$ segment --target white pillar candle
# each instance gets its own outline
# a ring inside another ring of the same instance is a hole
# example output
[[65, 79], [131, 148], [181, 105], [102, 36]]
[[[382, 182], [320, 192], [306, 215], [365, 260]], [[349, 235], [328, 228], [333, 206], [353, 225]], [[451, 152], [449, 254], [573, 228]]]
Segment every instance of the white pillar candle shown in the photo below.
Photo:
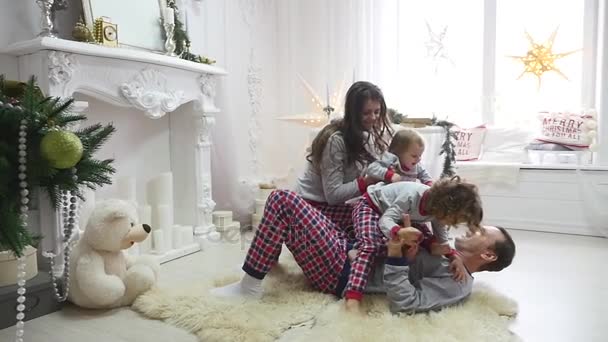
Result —
[[171, 172], [166, 172], [168, 173], [163, 173], [148, 182], [146, 188], [146, 193], [147, 203], [151, 205], [166, 204], [173, 204], [173, 178]]
[[136, 181], [134, 177], [121, 177], [116, 179], [116, 194], [118, 198], [136, 203], [137, 202], [136, 195]]
[[82, 190], [85, 201], [80, 203], [79, 224], [80, 230], [85, 231], [87, 222], [91, 214], [94, 209], [96, 200], [95, 199], [95, 191], [85, 186], [83, 190]]
[[[139, 205], [138, 210], [139, 219], [139, 223], [143, 224], [147, 224], [151, 226], [152, 226], [152, 215], [151, 206], [149, 205]], [[155, 226], [150, 228], [155, 229]]]
[[165, 204], [161, 204], [156, 206], [156, 221], [158, 226], [157, 230], [164, 231], [163, 238], [166, 244], [165, 249], [170, 249], [172, 246], [172, 235], [171, 230], [172, 232], [173, 221], [171, 207]]
[[152, 232], [151, 232], [146, 239], [139, 243], [140, 254], [149, 254], [152, 250]]
[[183, 242], [181, 231], [181, 226], [179, 225], [173, 225], [171, 233], [172, 233], [172, 248], [174, 249], [178, 249], [182, 247], [184, 245]]
[[153, 244], [154, 249], [158, 254], [166, 252], [164, 238], [162, 230], [156, 230], [152, 232]]
[[193, 243], [194, 243], [193, 228], [192, 226], [183, 226], [179, 228], [182, 236], [182, 241], [183, 245], [189, 245]]

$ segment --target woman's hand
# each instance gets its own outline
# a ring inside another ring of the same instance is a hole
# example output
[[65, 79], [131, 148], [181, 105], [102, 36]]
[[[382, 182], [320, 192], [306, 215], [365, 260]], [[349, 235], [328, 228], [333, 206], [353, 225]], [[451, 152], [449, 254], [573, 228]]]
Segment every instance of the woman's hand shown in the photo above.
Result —
[[379, 182], [382, 181], [378, 179], [370, 176], [368, 175], [367, 175], [363, 178], [365, 182], [365, 184], [368, 186]]

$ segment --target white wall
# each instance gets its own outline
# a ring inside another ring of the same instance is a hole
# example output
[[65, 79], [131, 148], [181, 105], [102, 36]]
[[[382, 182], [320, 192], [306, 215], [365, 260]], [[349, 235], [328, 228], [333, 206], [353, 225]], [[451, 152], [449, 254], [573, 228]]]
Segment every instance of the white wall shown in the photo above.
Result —
[[[324, 99], [327, 84], [333, 93], [342, 79], [349, 87], [355, 67], [359, 80], [365, 76], [365, 70], [361, 67], [365, 51], [354, 52], [357, 47], [355, 36], [364, 30], [352, 14], [368, 1], [335, 0], [331, 1], [263, 0], [256, 1], [236, 0], [205, 0], [198, 14], [190, 15], [188, 22], [195, 49], [218, 60], [218, 64], [230, 73], [221, 84], [219, 103], [223, 112], [217, 116], [213, 148], [214, 196], [219, 209], [232, 209], [242, 221], [248, 221], [252, 209], [253, 197], [251, 186], [260, 181], [278, 178], [279, 185], [290, 187], [303, 168], [305, 161], [305, 149], [309, 141], [310, 129], [275, 119], [280, 116], [310, 112], [312, 108], [310, 97], [296, 76], [301, 74]], [[260, 77], [261, 91], [258, 98], [251, 82], [252, 77]]]
[[[286, 25], [283, 14], [287, 9], [289, 1], [264, 0], [260, 1], [204, 1], [198, 14], [194, 13], [187, 19], [194, 50], [218, 60], [218, 65], [228, 70], [228, 76], [223, 79], [218, 90], [218, 105], [223, 113], [217, 114], [212, 155], [214, 197], [218, 209], [231, 209], [242, 222], [248, 222], [253, 208], [254, 188], [259, 181], [287, 177], [290, 169], [301, 166], [308, 134], [306, 129], [278, 121], [276, 117], [294, 113], [292, 106], [294, 94], [290, 90], [290, 82], [295, 73], [289, 62], [288, 43], [290, 37], [285, 33]], [[291, 171], [291, 181], [296, 173]]]
[[[194, 51], [217, 60], [217, 65], [226, 69], [229, 74], [218, 83], [218, 97], [216, 102], [221, 111], [216, 117], [212, 157], [214, 198], [218, 209], [233, 209], [238, 219], [246, 223], [253, 208], [254, 188], [259, 181], [278, 180], [280, 186], [290, 186], [303, 167], [306, 146], [309, 142], [310, 129], [275, 119], [280, 116], [310, 112], [313, 108], [308, 94], [296, 77], [299, 72], [324, 98], [327, 83], [333, 90], [344, 77], [348, 86], [352, 80], [353, 69], [366, 52], [352, 54], [356, 48], [354, 37], [361, 29], [352, 14], [357, 6], [363, 6], [368, 0], [301, 1], [293, 0], [182, 0], [182, 6], [190, 6], [187, 22]], [[129, 117], [142, 114], [134, 110], [115, 108], [93, 99], [77, 95], [77, 99], [89, 101], [89, 118], [93, 121], [113, 121], [119, 130], [101, 152], [100, 157], [115, 156], [119, 176], [138, 176], [138, 198], [143, 199], [143, 184], [150, 176], [170, 169], [168, 128], [174, 115], [180, 115], [180, 111], [160, 120], [146, 120], [144, 126], [130, 127]], [[33, 1], [0, 0], [0, 23], [0, 48], [16, 41], [34, 38], [38, 32], [39, 10]], [[68, 36], [80, 10], [79, 1], [75, 0], [76, 6], [58, 14], [58, 29], [62, 36]], [[0, 56], [0, 71], [16, 79], [16, 60], [11, 57]], [[100, 190], [100, 197], [111, 196], [112, 188]], [[357, 68], [358, 78], [363, 78], [365, 69]]]
[[[171, 163], [169, 151], [170, 147], [169, 142], [170, 138], [168, 129], [170, 116], [154, 120], [147, 119], [143, 120], [132, 120], [135, 116], [143, 117], [144, 113], [133, 109], [123, 108], [113, 106], [88, 96], [76, 94], [75, 99], [89, 102], [89, 107], [85, 112], [87, 119], [82, 125], [89, 125], [95, 123], [112, 123], [117, 129], [115, 133], [96, 155], [96, 159], [106, 159], [111, 158], [115, 160], [114, 167], [118, 170], [114, 177], [136, 177], [137, 203], [144, 203], [145, 185], [149, 180], [160, 173], [171, 171]], [[113, 185], [102, 188], [96, 192], [96, 198], [110, 198], [116, 196], [116, 189]], [[182, 114], [178, 111], [174, 114]]]

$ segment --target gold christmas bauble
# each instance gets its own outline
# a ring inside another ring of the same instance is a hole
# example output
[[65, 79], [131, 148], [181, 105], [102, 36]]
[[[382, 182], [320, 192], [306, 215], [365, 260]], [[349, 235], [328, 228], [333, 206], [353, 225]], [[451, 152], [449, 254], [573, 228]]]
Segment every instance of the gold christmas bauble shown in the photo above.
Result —
[[65, 130], [53, 130], [46, 134], [42, 139], [40, 147], [42, 156], [47, 159], [52, 167], [59, 169], [67, 169], [73, 167], [81, 160], [83, 153], [83, 146], [81, 141], [76, 134]]

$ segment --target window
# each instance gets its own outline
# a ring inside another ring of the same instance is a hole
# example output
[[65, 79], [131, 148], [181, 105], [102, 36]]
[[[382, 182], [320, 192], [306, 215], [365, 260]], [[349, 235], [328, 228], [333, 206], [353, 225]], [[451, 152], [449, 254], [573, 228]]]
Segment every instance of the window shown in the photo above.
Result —
[[[435, 115], [463, 126], [473, 126], [485, 123], [494, 123], [500, 125], [526, 125], [536, 121], [538, 110], [574, 110], [594, 106], [595, 79], [593, 75], [596, 61], [596, 50], [593, 38], [597, 33], [597, 0], [490, 0], [464, 1], [432, 0], [423, 2], [401, 1], [392, 4], [392, 10], [380, 17], [386, 24], [380, 23], [381, 39], [375, 48], [379, 48], [381, 56], [376, 58], [376, 81], [383, 86], [389, 106], [393, 106], [403, 113], [415, 117]], [[545, 43], [557, 28], [553, 49], [554, 53], [578, 51], [556, 60], [555, 65], [568, 79], [553, 71], [542, 74], [540, 88], [536, 76], [527, 73], [518, 79], [524, 69], [523, 62], [508, 56], [525, 56], [531, 45], [524, 32], [528, 32], [536, 43]], [[396, 44], [396, 57], [383, 56], [382, 45]]]
[[[536, 113], [540, 110], [560, 111], [569, 110], [578, 110], [582, 105], [583, 46], [584, 41], [583, 22], [585, 1], [577, 0], [560, 1], [542, 0], [527, 1], [523, 0], [497, 1], [496, 22], [496, 53], [495, 72], [496, 76], [494, 118], [495, 124], [531, 124], [530, 120], [536, 120]], [[554, 53], [576, 52], [556, 60], [555, 65], [564, 75], [552, 71], [542, 75], [540, 86], [537, 77], [528, 73], [517, 79], [524, 69], [522, 61], [506, 57], [510, 55], [525, 55], [530, 45], [525, 35], [526, 30], [536, 43], [542, 44], [548, 41], [551, 34], [556, 33], [552, 49]]]

